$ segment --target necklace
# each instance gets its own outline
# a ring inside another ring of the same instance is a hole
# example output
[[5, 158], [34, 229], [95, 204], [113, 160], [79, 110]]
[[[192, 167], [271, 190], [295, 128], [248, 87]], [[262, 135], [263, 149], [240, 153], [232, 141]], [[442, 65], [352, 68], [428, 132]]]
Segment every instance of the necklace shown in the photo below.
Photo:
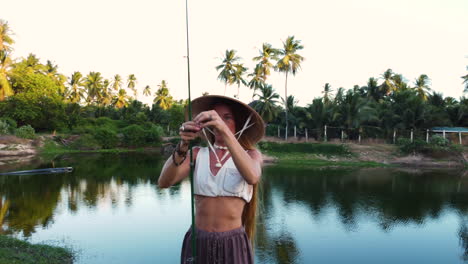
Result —
[[221, 162], [228, 156], [229, 152], [228, 150], [223, 156], [220, 160], [214, 151], [214, 153], [217, 160], [217, 163], [214, 165], [219, 168], [223, 166], [222, 165]]
[[220, 146], [215, 143], [213, 145], [214, 147], [219, 149], [226, 150], [229, 148], [225, 146]]

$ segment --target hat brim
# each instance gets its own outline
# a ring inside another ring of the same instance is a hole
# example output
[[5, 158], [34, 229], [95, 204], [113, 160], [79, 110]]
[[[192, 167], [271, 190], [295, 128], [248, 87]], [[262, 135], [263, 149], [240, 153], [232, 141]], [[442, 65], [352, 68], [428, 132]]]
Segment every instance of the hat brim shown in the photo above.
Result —
[[[238, 119], [243, 122], [240, 124], [235, 124], [238, 126], [237, 130], [240, 130], [249, 116], [251, 115], [251, 119], [249, 124], [254, 124], [243, 132], [241, 137], [248, 137], [250, 142], [254, 144], [261, 140], [264, 136], [265, 132], [265, 127], [264, 122], [260, 115], [250, 106], [238, 100], [229, 97], [218, 95], [205, 95], [192, 100], [191, 107], [192, 105], [192, 119], [200, 113], [204, 111], [212, 110], [215, 104], [225, 104], [231, 107], [231, 109]], [[186, 107], [185, 112], [185, 119], [188, 120], [188, 107]]]

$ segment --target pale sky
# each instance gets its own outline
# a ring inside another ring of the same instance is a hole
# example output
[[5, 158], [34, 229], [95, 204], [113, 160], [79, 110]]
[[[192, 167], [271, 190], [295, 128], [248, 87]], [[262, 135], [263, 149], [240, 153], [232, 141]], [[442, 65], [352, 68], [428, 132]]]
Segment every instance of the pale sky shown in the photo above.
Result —
[[[306, 105], [321, 94], [324, 84], [328, 82], [335, 91], [338, 87], [352, 88], [354, 84], [365, 85], [369, 77], [379, 77], [388, 67], [401, 74], [413, 84], [415, 78], [424, 73], [431, 77], [433, 90], [458, 99], [462, 94], [463, 88], [461, 76], [467, 74], [468, 56], [468, 0], [330, 0], [326, 1], [308, 0], [239, 0], [235, 1], [215, 0], [189, 1], [189, 11], [192, 99], [206, 91], [212, 94], [224, 94], [224, 84], [217, 80], [216, 65], [220, 64], [226, 49], [235, 49], [251, 72], [256, 64], [251, 59], [258, 54], [263, 42], [268, 42], [278, 49], [289, 35], [294, 35], [305, 48], [298, 53], [305, 57], [302, 68], [295, 76], [288, 79], [288, 93], [299, 99], [299, 105]], [[172, 1], [144, 0], [83, 0], [79, 1], [59, 0], [0, 0], [0, 18], [8, 21], [14, 33], [15, 40], [13, 57], [25, 57], [30, 53], [36, 54], [44, 64], [48, 59], [59, 65], [59, 70], [68, 77], [76, 70], [86, 75], [90, 71], [98, 71], [110, 80], [116, 73], [126, 77], [132, 73], [136, 75], [140, 91], [149, 84], [155, 92], [161, 80], [166, 80], [171, 94], [177, 99], [187, 99], [187, 68], [186, 61], [185, 0]], [[273, 73], [268, 81], [283, 98], [284, 95], [284, 74]], [[250, 101], [252, 93], [248, 88], [241, 86], [241, 99], [246, 102]], [[237, 86], [228, 87], [227, 96], [237, 94]], [[140, 94], [138, 99], [148, 104], [153, 100]]]

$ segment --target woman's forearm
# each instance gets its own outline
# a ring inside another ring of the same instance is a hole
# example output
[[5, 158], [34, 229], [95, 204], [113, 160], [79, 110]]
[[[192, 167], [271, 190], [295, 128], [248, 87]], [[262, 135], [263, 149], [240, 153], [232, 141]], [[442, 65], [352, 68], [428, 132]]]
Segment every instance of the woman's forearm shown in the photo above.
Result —
[[160, 175], [158, 181], [158, 186], [161, 188], [167, 188], [182, 180], [187, 173], [189, 168], [189, 163], [187, 158], [177, 167], [174, 163], [173, 158], [175, 155], [176, 162], [179, 163], [184, 159], [176, 153], [170, 156], [165, 163], [163, 167]]

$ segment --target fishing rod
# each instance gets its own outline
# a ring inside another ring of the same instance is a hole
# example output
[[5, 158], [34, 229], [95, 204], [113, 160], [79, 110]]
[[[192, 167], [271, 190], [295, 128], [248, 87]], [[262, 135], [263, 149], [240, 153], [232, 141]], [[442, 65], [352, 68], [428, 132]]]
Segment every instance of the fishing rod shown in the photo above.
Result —
[[41, 174], [45, 174], [64, 173], [68, 173], [73, 171], [73, 168], [71, 167], [63, 167], [59, 168], [52, 168], [38, 169], [30, 170], [16, 171], [12, 172], [0, 173], [0, 175], [26, 175]]
[[[191, 195], [191, 212], [192, 220], [191, 231], [192, 257], [191, 262], [196, 263], [196, 235], [195, 218], [194, 195], [194, 169], [193, 152], [193, 148], [192, 143], [193, 142], [189, 141], [190, 157], [190, 174], [189, 179], [190, 177]], [[186, 54], [187, 62], [187, 69], [188, 79], [187, 77], [188, 85], [188, 111], [189, 113], [188, 116], [190, 122], [192, 119], [191, 93], [190, 80], [190, 61], [189, 38], [189, 33], [188, 10], [188, 0], [185, 1], [186, 13], [186, 38], [187, 56]]]

